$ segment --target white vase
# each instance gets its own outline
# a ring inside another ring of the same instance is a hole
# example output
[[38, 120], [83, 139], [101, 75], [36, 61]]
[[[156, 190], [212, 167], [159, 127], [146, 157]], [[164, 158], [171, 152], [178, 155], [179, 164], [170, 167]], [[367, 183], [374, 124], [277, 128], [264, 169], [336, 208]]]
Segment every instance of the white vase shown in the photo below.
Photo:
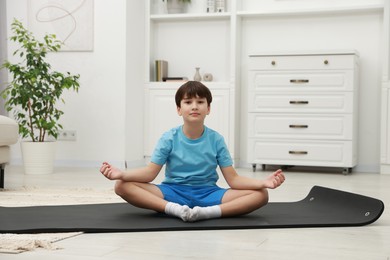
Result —
[[24, 165], [25, 174], [52, 174], [54, 171], [54, 163], [56, 148], [56, 142], [33, 142], [23, 141], [21, 143], [21, 147]]
[[173, 14], [182, 13], [184, 12], [185, 5], [182, 1], [176, 0], [167, 0], [167, 11], [169, 14]]
[[196, 70], [193, 80], [196, 81], [201, 81], [202, 78], [199, 71], [200, 68], [198, 67], [195, 68]]

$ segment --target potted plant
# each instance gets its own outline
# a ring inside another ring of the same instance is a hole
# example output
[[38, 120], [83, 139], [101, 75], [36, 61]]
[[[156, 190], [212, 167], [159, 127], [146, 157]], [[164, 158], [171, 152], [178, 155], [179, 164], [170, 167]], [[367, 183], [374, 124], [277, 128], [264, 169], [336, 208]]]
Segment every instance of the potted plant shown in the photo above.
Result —
[[163, 0], [164, 3], [166, 1], [167, 5], [167, 11], [169, 14], [182, 13], [184, 12], [185, 6], [186, 4], [191, 3], [191, 0], [167, 0]]
[[[2, 64], [1, 69], [6, 69], [12, 75], [13, 79], [0, 94], [6, 100], [5, 107], [8, 112], [12, 110], [19, 125], [19, 132], [22, 138], [27, 138], [31, 140], [21, 142], [22, 149], [22, 153], [26, 174], [43, 174], [53, 172], [53, 166], [55, 150], [55, 141], [59, 135], [59, 131], [64, 127], [58, 122], [63, 113], [57, 106], [59, 101], [65, 103], [61, 96], [64, 90], [73, 90], [77, 92], [79, 88], [79, 75], [72, 75], [68, 72], [64, 73], [52, 71], [50, 63], [46, 61], [46, 56], [48, 52], [57, 52], [61, 47], [62, 43], [58, 40], [54, 34], [46, 34], [42, 41], [38, 41], [31, 32], [24, 28], [23, 24], [15, 18], [11, 26], [13, 34], [9, 39], [20, 46], [13, 54], [22, 60], [18, 63], [12, 63], [7, 60]], [[48, 156], [48, 160], [41, 156]], [[32, 159], [30, 156], [30, 151], [32, 154]], [[31, 168], [28, 166], [36, 166]]]

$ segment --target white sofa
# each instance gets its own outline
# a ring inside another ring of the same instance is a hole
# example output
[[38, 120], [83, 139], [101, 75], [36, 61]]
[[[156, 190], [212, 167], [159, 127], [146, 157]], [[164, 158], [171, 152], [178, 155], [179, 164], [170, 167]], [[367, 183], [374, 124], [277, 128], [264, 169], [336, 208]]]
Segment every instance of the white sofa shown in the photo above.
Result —
[[16, 143], [18, 139], [18, 124], [13, 120], [5, 116], [0, 115], [0, 188], [4, 188], [4, 184], [5, 164], [10, 161], [10, 148], [9, 146]]

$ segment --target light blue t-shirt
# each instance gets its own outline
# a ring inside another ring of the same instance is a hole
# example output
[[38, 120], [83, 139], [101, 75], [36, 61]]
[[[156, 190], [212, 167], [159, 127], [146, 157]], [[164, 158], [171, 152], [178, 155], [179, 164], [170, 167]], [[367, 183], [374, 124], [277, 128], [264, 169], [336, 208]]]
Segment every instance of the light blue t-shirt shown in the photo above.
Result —
[[159, 165], [166, 165], [165, 179], [162, 183], [169, 183], [185, 185], [200, 186], [210, 186], [215, 185], [218, 179], [218, 175], [216, 169], [218, 166], [223, 167], [231, 166], [233, 163], [223, 137], [215, 131], [205, 126], [204, 131], [201, 137], [197, 139], [190, 139], [185, 136], [182, 130], [182, 126], [178, 126], [164, 133], [158, 142], [156, 147], [151, 157], [151, 161]]

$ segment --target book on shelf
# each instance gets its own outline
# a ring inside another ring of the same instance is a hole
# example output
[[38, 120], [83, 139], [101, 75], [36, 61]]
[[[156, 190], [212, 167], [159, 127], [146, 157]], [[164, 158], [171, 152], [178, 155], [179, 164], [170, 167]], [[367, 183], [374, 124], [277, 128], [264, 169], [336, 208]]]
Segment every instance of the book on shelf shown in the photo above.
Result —
[[165, 82], [184, 82], [188, 81], [188, 78], [186, 77], [164, 77], [163, 80]]
[[164, 60], [156, 60], [155, 63], [156, 81], [163, 81], [163, 78], [167, 77], [168, 73], [168, 62]]

